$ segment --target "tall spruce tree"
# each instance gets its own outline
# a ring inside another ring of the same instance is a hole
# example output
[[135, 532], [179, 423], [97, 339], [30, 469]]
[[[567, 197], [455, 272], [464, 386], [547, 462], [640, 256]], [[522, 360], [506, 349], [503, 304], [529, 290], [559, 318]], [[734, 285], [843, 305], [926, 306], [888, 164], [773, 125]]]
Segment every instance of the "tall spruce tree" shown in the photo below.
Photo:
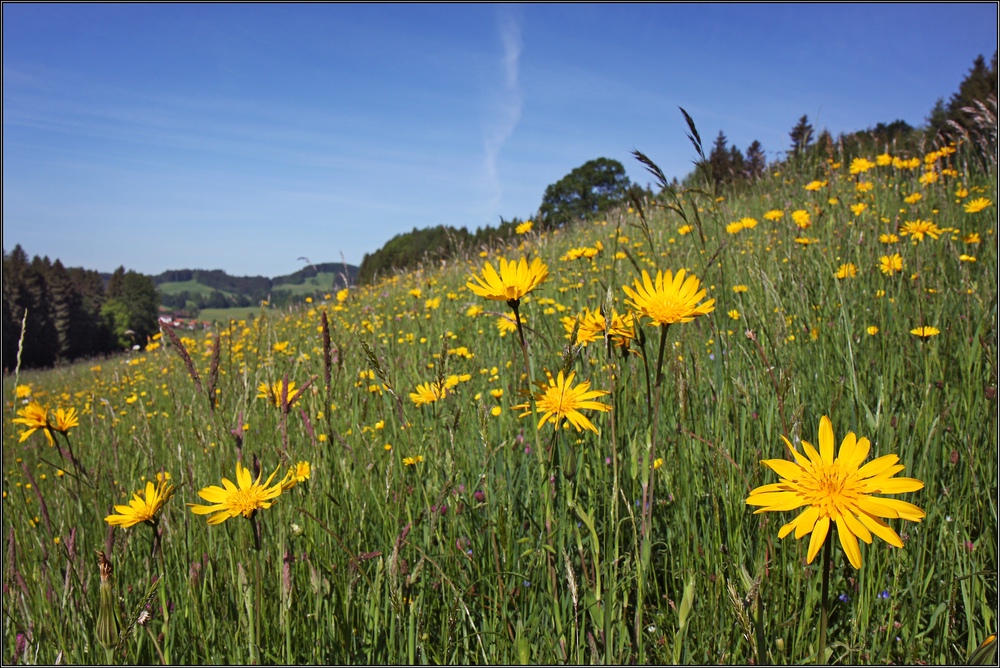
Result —
[[807, 115], [803, 115], [792, 129], [789, 134], [792, 144], [791, 152], [795, 155], [799, 154], [810, 145], [812, 140], [814, 131], [812, 125], [809, 123]]
[[763, 175], [766, 168], [766, 158], [762, 146], [759, 141], [755, 140], [748, 146], [746, 153], [746, 169], [748, 178], [753, 179], [759, 178]]

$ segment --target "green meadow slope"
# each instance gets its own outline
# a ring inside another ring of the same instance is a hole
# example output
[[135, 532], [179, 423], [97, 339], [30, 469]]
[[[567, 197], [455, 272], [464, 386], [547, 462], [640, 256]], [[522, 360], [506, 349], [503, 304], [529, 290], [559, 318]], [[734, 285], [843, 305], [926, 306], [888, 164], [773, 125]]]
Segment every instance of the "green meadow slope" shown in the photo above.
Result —
[[[198, 332], [172, 332], [132, 355], [7, 380], [4, 421], [5, 659], [91, 664], [109, 659], [99, 637], [115, 601], [131, 634], [118, 643], [118, 660], [134, 663], [813, 663], [822, 642], [832, 663], [963, 663], [997, 624], [996, 165], [984, 169], [968, 145], [925, 153], [811, 156], [779, 166], [758, 181], [719, 197], [699, 189], [668, 190], [597, 219], [545, 232], [531, 231], [481, 254], [451, 259], [443, 269], [401, 272], [378, 283]], [[502, 262], [525, 259], [526, 270], [487, 300], [468, 287], [476, 275], [487, 285]], [[112, 563], [117, 589], [102, 605], [96, 550]]]

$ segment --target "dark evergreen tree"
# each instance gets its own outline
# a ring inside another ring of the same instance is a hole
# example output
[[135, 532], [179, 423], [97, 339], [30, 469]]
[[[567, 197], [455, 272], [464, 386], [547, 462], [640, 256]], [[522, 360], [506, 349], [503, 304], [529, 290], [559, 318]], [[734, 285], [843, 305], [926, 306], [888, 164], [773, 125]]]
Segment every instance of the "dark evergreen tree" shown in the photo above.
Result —
[[747, 178], [746, 165], [746, 161], [742, 152], [734, 145], [731, 145], [729, 151], [729, 160], [730, 182], [745, 180]]
[[53, 326], [57, 338], [56, 357], [61, 360], [72, 360], [84, 352], [82, 342], [83, 326], [82, 298], [73, 284], [69, 274], [58, 258], [50, 267], [48, 283], [51, 301], [50, 308]]
[[22, 355], [22, 361], [26, 367], [40, 367], [51, 366], [56, 360], [58, 348], [58, 338], [53, 323], [51, 311], [51, 297], [47, 280], [51, 264], [47, 257], [43, 258], [35, 256], [28, 268], [24, 285], [26, 296], [24, 307], [28, 309], [24, 348]]
[[958, 91], [951, 98], [948, 105], [948, 117], [964, 128], [969, 129], [972, 125], [969, 113], [963, 109], [975, 106], [975, 101], [984, 102], [992, 95], [995, 100], [997, 93], [997, 55], [996, 50], [988, 68], [984, 58], [981, 54], [975, 59], [972, 67], [960, 85]]
[[717, 193], [723, 184], [731, 178], [730, 169], [730, 154], [727, 148], [727, 139], [723, 131], [720, 130], [713, 145], [708, 157], [708, 171], [714, 191]]
[[748, 146], [746, 153], [746, 171], [749, 179], [757, 179], [764, 175], [766, 167], [766, 158], [762, 146], [759, 141], [755, 140]]
[[792, 147], [791, 152], [795, 155], [800, 154], [803, 150], [809, 146], [812, 141], [814, 131], [812, 126], [808, 121], [807, 115], [803, 115], [790, 132], [790, 136], [792, 143]]

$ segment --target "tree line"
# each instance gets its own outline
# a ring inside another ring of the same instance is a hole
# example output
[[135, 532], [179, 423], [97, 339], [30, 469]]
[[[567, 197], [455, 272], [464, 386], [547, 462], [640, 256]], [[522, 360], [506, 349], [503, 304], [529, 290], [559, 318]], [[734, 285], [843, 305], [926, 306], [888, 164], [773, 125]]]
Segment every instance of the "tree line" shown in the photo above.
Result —
[[[927, 117], [924, 128], [915, 128], [901, 119], [888, 123], [881, 122], [864, 130], [839, 135], [836, 139], [825, 129], [818, 134], [806, 115], [801, 116], [789, 133], [790, 147], [785, 160], [797, 160], [816, 154], [832, 155], [835, 143], [846, 159], [879, 151], [919, 151], [921, 143], [929, 142], [940, 145], [961, 139], [972, 142], [984, 159], [996, 154], [997, 83], [997, 54], [996, 50], [988, 66], [982, 54], [977, 57], [969, 71], [947, 103], [939, 97]], [[764, 174], [767, 164], [763, 150], [758, 141], [751, 142], [745, 153], [730, 143], [721, 129], [706, 159], [683, 182], [691, 184], [699, 177], [707, 176], [716, 193], [751, 182]]]
[[59, 261], [35, 255], [31, 260], [19, 244], [9, 254], [3, 249], [2, 326], [3, 366], [5, 372], [15, 369], [24, 324], [21, 368], [47, 367], [81, 358], [111, 353], [137, 344], [144, 345], [158, 330], [157, 316], [159, 296], [151, 277], [120, 267], [110, 276], [82, 268], [67, 268]]

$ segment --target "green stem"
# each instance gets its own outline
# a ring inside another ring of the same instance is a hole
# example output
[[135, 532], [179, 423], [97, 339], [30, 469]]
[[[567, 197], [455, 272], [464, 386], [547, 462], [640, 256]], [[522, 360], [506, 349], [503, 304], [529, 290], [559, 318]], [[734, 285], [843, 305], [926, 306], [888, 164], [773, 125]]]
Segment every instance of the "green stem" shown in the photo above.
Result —
[[831, 541], [832, 533], [828, 533], [824, 544], [821, 568], [822, 570], [822, 579], [821, 602], [819, 633], [819, 643], [817, 659], [817, 665], [826, 665], [826, 648], [828, 617], [828, 599], [830, 572], [829, 565], [830, 561]]

